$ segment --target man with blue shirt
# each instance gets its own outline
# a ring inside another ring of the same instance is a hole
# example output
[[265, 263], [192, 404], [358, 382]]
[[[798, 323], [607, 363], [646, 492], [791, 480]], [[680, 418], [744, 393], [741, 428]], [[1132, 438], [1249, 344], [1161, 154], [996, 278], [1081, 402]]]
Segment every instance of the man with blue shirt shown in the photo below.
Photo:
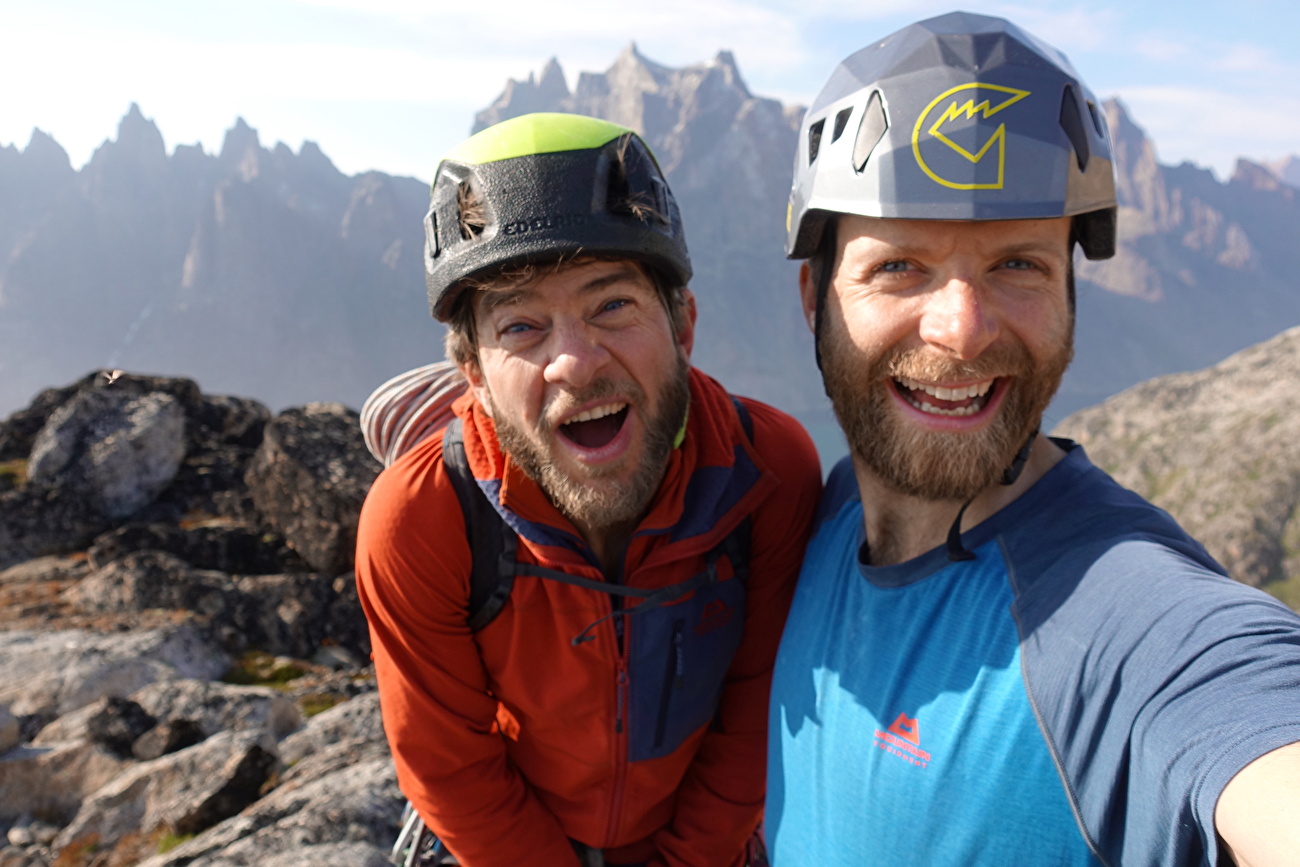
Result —
[[832, 474], [779, 653], [771, 704], [767, 834], [775, 867], [857, 865], [1290, 864], [1300, 861], [1300, 619], [1264, 594], [1236, 583], [1164, 513], [1112, 482], [1075, 444], [1040, 434], [1041, 419], [1071, 358], [1074, 320], [1073, 249], [1099, 260], [1115, 253], [1116, 205], [1110, 140], [1094, 98], [1061, 53], [1002, 19], [957, 12], [910, 26], [844, 60], [806, 114], [796, 157], [787, 253], [802, 260], [800, 293], [828, 391], [851, 451]]

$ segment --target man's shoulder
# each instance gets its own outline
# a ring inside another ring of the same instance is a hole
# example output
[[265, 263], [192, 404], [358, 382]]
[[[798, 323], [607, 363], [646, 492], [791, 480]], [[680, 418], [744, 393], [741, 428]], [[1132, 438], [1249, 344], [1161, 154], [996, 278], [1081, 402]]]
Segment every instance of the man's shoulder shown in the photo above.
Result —
[[444, 512], [448, 509], [460, 510], [455, 491], [450, 481], [443, 453], [444, 429], [428, 437], [413, 447], [381, 472], [369, 490], [362, 511], [360, 532], [378, 531], [387, 535], [405, 533], [413, 524], [426, 525], [431, 521], [445, 520]]
[[1167, 512], [1122, 486], [1088, 460], [1081, 447], [1073, 447], [1067, 457], [993, 522], [1009, 557], [1021, 565], [1025, 585], [1055, 570], [1083, 571], [1100, 564], [1111, 570], [1129, 568], [1153, 559], [1182, 564], [1191, 571], [1225, 574], [1200, 543], [1183, 530]]
[[749, 436], [756, 450], [765, 458], [784, 463], [796, 461], [803, 465], [814, 464], [820, 476], [820, 463], [815, 446], [810, 436], [799, 421], [792, 416], [770, 405], [749, 397], [735, 396], [735, 400], [741, 404], [750, 417], [752, 432]]

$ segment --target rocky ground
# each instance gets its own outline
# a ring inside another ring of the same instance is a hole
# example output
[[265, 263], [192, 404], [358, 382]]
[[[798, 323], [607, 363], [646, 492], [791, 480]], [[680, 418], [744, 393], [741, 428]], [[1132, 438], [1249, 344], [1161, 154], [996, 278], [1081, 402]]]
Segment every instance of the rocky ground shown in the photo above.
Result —
[[208, 867], [383, 864], [403, 806], [382, 732], [365, 625], [350, 572], [357, 513], [379, 466], [364, 449], [355, 413], [340, 405], [311, 405], [274, 416], [253, 400], [205, 395], [189, 380], [100, 372], [64, 388], [47, 390], [0, 427], [0, 867], [115, 867], [129, 865]]

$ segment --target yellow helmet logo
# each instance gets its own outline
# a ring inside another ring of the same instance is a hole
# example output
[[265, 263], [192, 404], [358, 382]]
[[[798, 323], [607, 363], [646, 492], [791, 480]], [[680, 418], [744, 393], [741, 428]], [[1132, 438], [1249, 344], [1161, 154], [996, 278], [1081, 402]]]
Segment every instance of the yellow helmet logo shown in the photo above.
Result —
[[[933, 99], [917, 119], [912, 135], [912, 147], [918, 166], [935, 182], [949, 188], [960, 190], [1002, 189], [1004, 185], [1006, 153], [1006, 126], [1002, 122], [987, 140], [980, 144], [977, 133], [988, 125], [981, 123], [1028, 96], [1031, 92], [1008, 87], [978, 82], [971, 82], [950, 88]], [[953, 153], [972, 164], [982, 164], [992, 151], [996, 153], [996, 174], [994, 178], [991, 159], [988, 168], [972, 181], [954, 181], [942, 175], [946, 170], [952, 177], [963, 163], [948, 164]], [[923, 144], [929, 141], [940, 141], [946, 149], [924, 148], [931, 153], [929, 163], [923, 154]], [[970, 146], [964, 145], [953, 137], [959, 138]]]

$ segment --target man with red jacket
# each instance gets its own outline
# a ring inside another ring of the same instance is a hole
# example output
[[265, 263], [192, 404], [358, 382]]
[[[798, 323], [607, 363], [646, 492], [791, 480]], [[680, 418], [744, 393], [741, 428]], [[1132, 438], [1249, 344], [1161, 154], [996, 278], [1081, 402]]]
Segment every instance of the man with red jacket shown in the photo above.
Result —
[[[385, 725], [403, 791], [421, 817], [464, 866], [743, 865], [763, 805], [767, 696], [776, 649], [821, 484], [813, 443], [792, 419], [762, 404], [734, 397], [689, 364], [696, 316], [680, 213], [653, 157], [634, 132], [593, 118], [550, 114], [515, 118], [481, 132], [454, 149], [438, 167], [426, 226], [428, 286], [434, 317], [448, 323], [447, 352], [469, 384], [454, 406], [456, 422], [410, 449], [378, 478], [364, 506], [358, 537], [357, 580], [370, 626]], [[455, 489], [452, 452], [459, 449], [479, 495], [517, 548], [486, 614], [475, 597], [477, 538]]]

